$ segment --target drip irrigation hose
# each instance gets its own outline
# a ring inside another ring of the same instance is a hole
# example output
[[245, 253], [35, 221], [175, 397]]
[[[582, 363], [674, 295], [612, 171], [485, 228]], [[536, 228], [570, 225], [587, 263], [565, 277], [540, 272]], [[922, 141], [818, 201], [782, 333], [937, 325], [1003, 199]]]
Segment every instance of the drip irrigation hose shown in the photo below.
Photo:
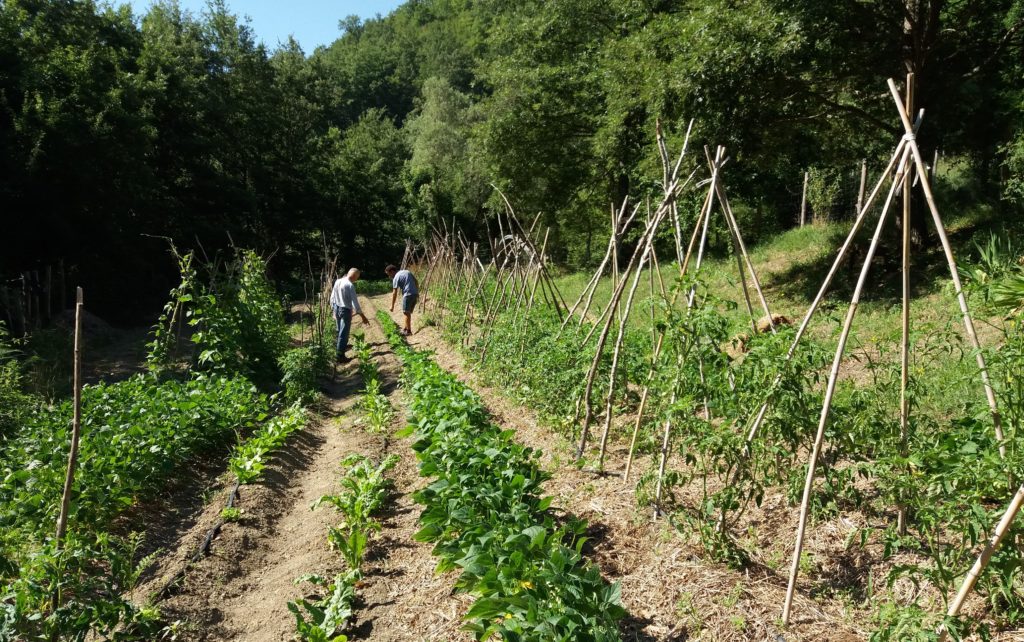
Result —
[[[192, 555], [183, 567], [178, 571], [157, 591], [152, 596], [151, 603], [155, 605], [172, 595], [173, 590], [184, 577], [192, 565], [209, 555], [213, 540], [220, 532], [226, 521], [220, 517], [215, 524], [208, 530], [196, 552]], [[239, 490], [241, 483], [237, 479], [228, 499], [224, 509], [233, 509], [236, 498], [240, 498]]]

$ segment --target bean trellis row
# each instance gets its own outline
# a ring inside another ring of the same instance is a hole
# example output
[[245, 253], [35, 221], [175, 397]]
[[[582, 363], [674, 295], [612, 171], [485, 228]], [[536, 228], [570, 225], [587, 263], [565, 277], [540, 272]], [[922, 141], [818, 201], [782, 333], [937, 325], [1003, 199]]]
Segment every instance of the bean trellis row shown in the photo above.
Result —
[[[579, 463], [603, 471], [610, 436], [619, 417], [631, 419], [628, 455], [620, 474], [629, 482], [635, 449], [655, 450], [654, 467], [640, 477], [637, 496], [697, 534], [711, 555], [743, 565], [744, 555], [731, 531], [751, 504], [759, 504], [768, 487], [787, 487], [800, 508], [781, 624], [789, 624], [803, 558], [801, 550], [808, 522], [815, 512], [816, 465], [828, 439], [840, 441], [853, 467], [830, 465], [823, 470], [825, 487], [853, 494], [853, 470], [873, 478], [878, 499], [870, 510], [892, 517], [890, 526], [877, 529], [888, 550], [912, 549], [927, 562], [892, 571], [931, 583], [945, 596], [958, 592], [943, 616], [914, 615], [919, 626], [938, 638], [972, 628], [959, 614], [966, 597], [979, 581], [988, 598], [1015, 593], [1013, 564], [1020, 564], [1021, 551], [997, 549], [1005, 537], [1020, 537], [1014, 521], [1024, 489], [1019, 489], [1019, 427], [1004, 425], [993, 382], [969, 309], [955, 261], [915, 138], [923, 112], [914, 123], [910, 76], [905, 96], [889, 83], [905, 133], [871, 191], [859, 199], [857, 216], [811, 305], [796, 328], [771, 310], [725, 190], [725, 150], [705, 148], [706, 179], [688, 155], [690, 127], [677, 161], [671, 162], [659, 125], [657, 135], [663, 166], [661, 201], [656, 207], [626, 200], [613, 210], [610, 237], [603, 261], [570, 307], [565, 304], [545, 252], [550, 231], [522, 225], [504, 194], [505, 211], [496, 218], [500, 237], [490, 239], [490, 261], [454, 227], [439, 230], [420, 254], [407, 249], [427, 275], [428, 309], [445, 333], [466, 348], [491, 379], [521, 388], [576, 439]], [[948, 443], [939, 444], [914, 426], [932, 419], [912, 416], [916, 383], [910, 373], [913, 350], [910, 321], [910, 191], [922, 190], [947, 262], [970, 353], [976, 360], [988, 416], [948, 427]], [[857, 392], [839, 410], [834, 407], [847, 342], [867, 274], [896, 196], [902, 197], [902, 321], [899, 363], [893, 386], [897, 419], [892, 425], [881, 417], [866, 418]], [[831, 360], [822, 341], [807, 333], [867, 218], [880, 212]], [[737, 343], [721, 313], [732, 304], [701, 281], [713, 211], [718, 209], [731, 246], [750, 333]], [[919, 486], [920, 475], [958, 475], [980, 462], [995, 474], [971, 490], [967, 501], [950, 486]], [[652, 323], [646, 338], [629, 323], [647, 269]], [[676, 281], [666, 285], [657, 257], [658, 239], [670, 237], [675, 251]], [[667, 493], [675, 486], [703, 479], [702, 501], [682, 509]], [[868, 421], [871, 440], [839, 437], [830, 426], [831, 421]], [[954, 443], [965, 444], [955, 465], [937, 458]], [[611, 275], [605, 306], [593, 310], [604, 275]], [[603, 418], [598, 449], [590, 447], [591, 425]], [[960, 568], [941, 577], [928, 570], [930, 564]], [[984, 567], [995, 556], [1002, 562], [985, 580]], [[702, 202], [694, 215], [683, 214], [683, 203]], [[624, 236], [632, 234], [632, 252], [624, 256]], [[689, 463], [680, 469], [671, 461], [679, 456]], [[692, 221], [692, 231], [684, 235], [683, 221]]]

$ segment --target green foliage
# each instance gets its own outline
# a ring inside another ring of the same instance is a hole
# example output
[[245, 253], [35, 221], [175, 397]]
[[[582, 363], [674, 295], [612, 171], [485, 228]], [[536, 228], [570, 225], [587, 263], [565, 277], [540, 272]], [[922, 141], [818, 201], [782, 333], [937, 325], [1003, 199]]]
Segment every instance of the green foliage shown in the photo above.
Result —
[[174, 324], [184, 321], [192, 330], [190, 341], [195, 345], [195, 367], [202, 371], [220, 374], [237, 373], [264, 387], [273, 387], [280, 379], [278, 360], [287, 348], [289, 340], [281, 304], [273, 286], [267, 278], [265, 261], [252, 250], [237, 250], [234, 258], [223, 264], [216, 262], [205, 266], [208, 275], [205, 281], [198, 278], [192, 252], [180, 258], [181, 284], [172, 291], [172, 300], [165, 306], [163, 314], [154, 329], [154, 339], [150, 346], [148, 365], [153, 372], [168, 367], [178, 331]]
[[[4, 603], [14, 605], [7, 622], [19, 639], [45, 637], [55, 630], [81, 640], [91, 630], [109, 632], [142, 616], [123, 596], [135, 572], [132, 542], [106, 533], [111, 523], [138, 501], [154, 496], [196, 454], [224, 448], [236, 432], [248, 430], [268, 414], [268, 400], [243, 378], [201, 377], [185, 382], [169, 381], [157, 384], [142, 374], [120, 383], [86, 386], [83, 391], [83, 433], [76, 476], [75, 497], [70, 515], [71, 534], [64, 552], [56, 553], [50, 535], [59, 509], [69, 445], [72, 409], [70, 402], [32, 412], [18, 432], [7, 439], [0, 461], [0, 577], [11, 589]], [[50, 601], [56, 588], [74, 597], [54, 612]]]
[[361, 338], [357, 338], [355, 345], [355, 350], [365, 385], [361, 406], [365, 413], [365, 420], [372, 432], [383, 432], [391, 422], [395, 415], [394, 411], [387, 396], [380, 392], [381, 387], [379, 371], [369, 345]]
[[22, 375], [20, 366], [15, 357], [17, 353], [11, 343], [5, 326], [0, 322], [0, 439], [12, 433], [30, 413], [33, 406], [36, 402], [32, 397], [24, 393], [22, 387]]
[[585, 542], [585, 524], [575, 519], [557, 526], [550, 509], [551, 499], [541, 496], [541, 484], [549, 478], [538, 466], [536, 452], [514, 442], [513, 435], [490, 422], [479, 397], [425, 355], [406, 346], [386, 312], [377, 316], [405, 367], [404, 376], [412, 396], [412, 445], [420, 461], [420, 473], [435, 480], [414, 496], [424, 506], [416, 539], [433, 543], [439, 571], [462, 569], [455, 588], [477, 598], [465, 617], [467, 627], [479, 641], [495, 635], [503, 639], [606, 641], [619, 640], [616, 622], [624, 616], [617, 584], [605, 584], [597, 568], [584, 561], [580, 552]]
[[[152, 563], [154, 555], [139, 559], [137, 552], [142, 536], [132, 535], [124, 539], [101, 533], [86, 535], [69, 532], [59, 551], [51, 538], [43, 543], [28, 557], [20, 561], [16, 575], [3, 570], [4, 587], [0, 594], [0, 640], [39, 640], [52, 639], [59, 635], [62, 639], [87, 640], [91, 629], [115, 640], [120, 631], [131, 630], [141, 639], [152, 638], [159, 629], [159, 614], [155, 609], [138, 607], [121, 596], [136, 586], [142, 572]], [[54, 607], [54, 596], [61, 597], [59, 606]], [[4, 536], [4, 548], [12, 544]], [[96, 572], [97, 564], [106, 572]]]
[[[278, 252], [281, 275], [305, 272], [309, 252], [331, 251], [373, 265], [395, 260], [407, 236], [419, 237], [439, 220], [457, 220], [474, 240], [485, 241], [488, 210], [500, 205], [488, 186], [493, 182], [511, 194], [524, 211], [543, 211], [551, 232], [550, 253], [560, 261], [588, 264], [604, 240], [607, 203], [650, 195], [661, 172], [652, 129], [659, 118], [672, 149], [678, 149], [690, 118], [695, 118], [694, 142], [725, 145], [741, 167], [727, 176], [736, 208], [748, 217], [744, 228], [761, 234], [793, 223], [802, 172], [814, 167], [827, 177], [828, 190], [812, 190], [812, 202], [820, 211], [865, 157], [877, 163], [893, 145], [894, 111], [880, 79], [916, 73], [918, 102], [929, 114], [919, 138], [926, 159], [936, 150], [965, 159], [987, 195], [1002, 189], [1013, 209], [1021, 199], [1022, 135], [1020, 0], [962, 3], [918, 2], [905, 9], [893, 4], [702, 0], [681, 5], [628, 1], [408, 2], [383, 18], [345, 20], [340, 38], [307, 56], [292, 39], [271, 50], [221, 1], [196, 15], [173, 3], [156, 3], [141, 16], [90, 1], [69, 5], [11, 0], [0, 6], [0, 58], [8, 71], [0, 81], [5, 106], [0, 121], [0, 190], [14, 226], [0, 256], [0, 273], [59, 260], [79, 266], [102, 312], [152, 306], [153, 276], [169, 276], [170, 265], [152, 265], [161, 237], [202, 245], [213, 255], [235, 244]], [[123, 292], [138, 292], [126, 305]]]
[[278, 360], [278, 365], [282, 373], [281, 382], [284, 389], [285, 399], [291, 402], [298, 402], [304, 404], [314, 403], [320, 394], [318, 379], [330, 372], [332, 348], [326, 350], [321, 346], [309, 346], [287, 350]]
[[303, 428], [306, 422], [306, 411], [297, 400], [283, 412], [263, 424], [246, 440], [235, 446], [228, 467], [236, 476], [240, 484], [249, 484], [261, 478], [267, 459], [273, 452], [281, 448], [292, 433]]
[[[335, 495], [325, 495], [316, 501], [314, 508], [324, 503], [330, 504], [346, 518], [339, 529], [344, 529], [350, 526], [364, 526], [372, 522], [372, 517], [383, 505], [392, 490], [392, 483], [384, 474], [398, 462], [398, 456], [390, 455], [378, 464], [361, 455], [352, 454], [341, 463], [347, 470], [341, 481], [342, 492]], [[357, 564], [351, 568], [358, 568]]]
[[313, 510], [325, 503], [332, 505], [345, 518], [339, 526], [330, 528], [328, 538], [333, 548], [339, 551], [349, 568], [347, 572], [336, 577], [331, 584], [319, 576], [304, 576], [296, 582], [307, 581], [327, 589], [326, 595], [318, 600], [303, 599], [287, 603], [296, 620], [296, 630], [301, 640], [345, 642], [345, 635], [335, 636], [354, 615], [353, 604], [356, 598], [355, 586], [362, 577], [361, 568], [370, 533], [380, 529], [380, 524], [373, 519], [391, 493], [394, 483], [384, 475], [400, 460], [396, 455], [389, 456], [376, 465], [365, 456], [354, 454], [343, 460], [342, 465], [347, 470], [341, 481], [342, 490], [339, 494], [323, 496], [314, 503]]
[[296, 631], [300, 639], [309, 642], [347, 642], [348, 638], [344, 635], [336, 634], [354, 614], [353, 605], [356, 597], [355, 585], [362, 578], [359, 570], [351, 570], [344, 574], [336, 576], [332, 583], [318, 575], [308, 575], [298, 579], [295, 583], [308, 582], [326, 589], [326, 597], [313, 601], [302, 599], [287, 604], [296, 619]]

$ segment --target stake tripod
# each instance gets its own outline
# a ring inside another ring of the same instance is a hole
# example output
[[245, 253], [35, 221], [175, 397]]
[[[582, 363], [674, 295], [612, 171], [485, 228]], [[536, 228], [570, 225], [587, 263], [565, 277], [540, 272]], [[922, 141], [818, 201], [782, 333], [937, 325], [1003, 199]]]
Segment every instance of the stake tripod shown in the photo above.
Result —
[[[908, 95], [902, 98], [892, 78], [887, 82], [906, 133], [896, 151], [900, 159], [852, 296], [837, 344], [831, 368], [813, 447], [808, 463], [787, 591], [782, 613], [782, 622], [785, 627], [789, 623], [799, 566], [816, 466], [823, 446], [824, 431], [827, 424], [844, 352], [861, 295], [897, 189], [902, 185], [904, 189], [903, 292], [904, 301], [902, 321], [903, 327], [901, 361], [905, 367], [908, 352], [909, 308], [909, 244], [907, 240], [909, 217], [908, 191], [912, 183], [908, 172], [915, 171], [925, 197], [949, 267], [966, 332], [975, 351], [983, 385], [993, 418], [995, 435], [999, 443], [1000, 455], [1005, 458], [1005, 448], [1000, 418], [985, 362], [964, 294], [954, 256], [932, 193], [928, 175], [916, 142], [915, 129], [908, 115], [911, 98], [913, 75], [908, 77]], [[905, 371], [901, 381], [901, 437], [905, 437], [906, 415], [905, 393], [906, 377]], [[1011, 518], [1020, 507], [1017, 501], [1015, 511], [1013, 503], [1005, 516]], [[845, 249], [845, 244], [836, 263], [841, 259]], [[982, 567], [988, 560], [979, 558]], [[998, 538], [990, 546], [998, 545]]]

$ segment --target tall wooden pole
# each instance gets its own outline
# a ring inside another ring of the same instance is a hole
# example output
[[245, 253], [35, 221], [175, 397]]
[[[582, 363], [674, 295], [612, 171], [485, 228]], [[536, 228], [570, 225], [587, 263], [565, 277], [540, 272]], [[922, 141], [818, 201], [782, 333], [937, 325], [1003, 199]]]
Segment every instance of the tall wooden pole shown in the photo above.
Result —
[[938, 211], [925, 167], [915, 137], [915, 131], [905, 110], [894, 82], [890, 77], [888, 84], [905, 128], [907, 145], [913, 156], [919, 179], [943, 249], [954, 286], [965, 329], [975, 353], [986, 397], [994, 423], [994, 432], [999, 444], [999, 452], [1002, 459], [1006, 459], [1006, 450], [1000, 414], [993, 389], [991, 385], [986, 363], [969, 309], [956, 262], [944, 225]]
[[806, 222], [806, 213], [807, 193], [809, 178], [809, 172], [805, 172], [804, 177], [801, 203], [800, 210], [800, 227], [804, 226]]
[[860, 181], [856, 206], [856, 210], [858, 214], [863, 208], [863, 204], [867, 178], [867, 160], [863, 159], [861, 164]]
[[[858, 216], [834, 260], [830, 269], [811, 304], [805, 313], [785, 357], [787, 361], [795, 355], [798, 345], [809, 326], [811, 319], [821, 304], [830, 287], [832, 282], [846, 258], [857, 234], [863, 225], [868, 212], [889, 175], [906, 149], [906, 142], [901, 140], [886, 167], [880, 175], [874, 188], [859, 212]], [[751, 424], [746, 440], [746, 450], [749, 455], [750, 444], [756, 437], [769, 408], [769, 401], [765, 401]], [[773, 388], [781, 382], [781, 375], [778, 375], [773, 384]]]
[[[902, 263], [901, 267], [902, 295], [901, 342], [900, 415], [900, 453], [904, 458], [907, 454], [909, 425], [909, 400], [908, 395], [909, 369], [910, 297], [910, 240], [912, 171], [910, 167], [903, 175], [902, 188], [903, 214], [901, 223], [902, 241]], [[907, 510], [902, 498], [898, 498], [897, 507], [897, 530], [901, 536], [906, 533]], [[908, 73], [907, 78], [907, 89], [905, 99], [905, 106], [908, 113], [913, 113], [913, 73]]]
[[[955, 599], [951, 602], [946, 617], [954, 617], [958, 615], [963, 604], [992, 557], [1024, 503], [1024, 484], [1017, 491], [1001, 519], [988, 543], [968, 573]], [[939, 642], [945, 642], [948, 638], [948, 632], [943, 625], [939, 631]]]
[[811, 455], [808, 462], [795, 545], [792, 559], [788, 586], [782, 613], [783, 627], [788, 625], [799, 569], [799, 565], [809, 509], [809, 502], [815, 475], [816, 464], [822, 449], [824, 434], [837, 382], [843, 355], [867, 276], [887, 218], [896, 187], [901, 179], [909, 156], [909, 150], [905, 150], [897, 171], [898, 177], [891, 187], [862, 267], [858, 281], [852, 296], [837, 345], [826, 389], [821, 413]]
[[58, 549], [66, 534], [71, 495], [78, 455], [81, 429], [81, 395], [82, 389], [81, 368], [82, 358], [81, 354], [82, 346], [81, 328], [83, 305], [83, 293], [82, 288], [78, 287], [76, 293], [76, 307], [74, 336], [73, 397], [73, 416], [71, 441], [66, 475], [56, 533], [56, 544]]

